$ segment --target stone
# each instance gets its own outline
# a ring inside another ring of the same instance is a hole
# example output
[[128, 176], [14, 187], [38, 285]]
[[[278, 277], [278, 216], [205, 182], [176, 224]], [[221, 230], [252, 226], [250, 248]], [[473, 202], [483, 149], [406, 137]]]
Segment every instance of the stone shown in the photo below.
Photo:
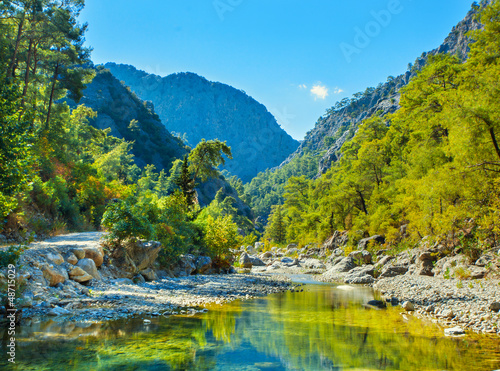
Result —
[[386, 308], [386, 304], [382, 301], [378, 300], [371, 300], [367, 302], [367, 305], [379, 308]]
[[317, 259], [309, 258], [310, 259], [306, 259], [302, 262], [301, 263], [302, 266], [308, 269], [326, 269], [326, 267], [321, 261]]
[[47, 259], [51, 260], [53, 263], [59, 265], [63, 263], [64, 261], [64, 259], [61, 254], [58, 254], [49, 252], [45, 255]]
[[78, 258], [76, 259], [84, 259], [86, 254], [84, 249], [80, 248], [75, 248], [70, 251]]
[[385, 278], [394, 277], [405, 274], [408, 270], [408, 266], [387, 266], [383, 268], [379, 278]]
[[383, 244], [385, 243], [385, 239], [383, 236], [377, 235], [376, 235], [366, 238], [360, 240], [358, 244], [358, 250], [365, 250], [372, 241], [377, 244]]
[[489, 308], [491, 311], [498, 312], [500, 311], [500, 302], [494, 302], [490, 304]]
[[261, 251], [263, 248], [264, 250], [265, 244], [261, 242], [256, 242], [254, 245], [255, 250], [257, 251]]
[[251, 261], [253, 267], [254, 266], [266, 266], [266, 263], [265, 263], [257, 257], [255, 256], [250, 255], [249, 257]]
[[356, 267], [356, 266], [352, 257], [346, 257], [341, 260], [328, 271], [331, 272], [335, 272], [339, 273], [344, 272], [348, 272]]
[[26, 295], [23, 295], [22, 297], [18, 299], [17, 306], [17, 307], [24, 308], [29, 308], [33, 307], [33, 302], [32, 298]]
[[273, 258], [274, 254], [270, 251], [264, 253], [260, 255], [261, 259], [268, 259]]
[[486, 265], [494, 260], [494, 257], [490, 255], [486, 254], [482, 256], [475, 262], [475, 265], [481, 267], [485, 267]]
[[146, 269], [141, 271], [140, 274], [143, 276], [146, 281], [154, 281], [158, 280], [158, 277], [156, 273], [153, 269], [149, 268]]
[[339, 257], [344, 255], [344, 250], [342, 248], [338, 248], [334, 250], [333, 253], [334, 256]]
[[371, 283], [375, 282], [375, 278], [373, 276], [367, 275], [358, 275], [356, 276], [348, 276], [344, 278], [344, 283], [351, 284], [371, 284]]
[[359, 251], [355, 251], [351, 252], [348, 256], [353, 258], [355, 262], [359, 263], [360, 264], [369, 264], [372, 262], [372, 258], [371, 254], [367, 251], [366, 250], [363, 250]]
[[64, 270], [58, 267], [54, 267], [53, 265], [44, 265], [42, 268], [43, 276], [47, 282], [49, 286], [53, 287], [57, 286], [57, 284], [65, 282], [67, 274], [68, 273]]
[[69, 275], [70, 279], [79, 283], [87, 282], [91, 280], [93, 277], [88, 273], [81, 268], [82, 267], [75, 266], [69, 273]]
[[488, 272], [488, 271], [486, 268], [478, 266], [470, 266], [468, 270], [470, 274], [470, 279], [481, 279], [485, 277]]
[[300, 253], [298, 252], [300, 251], [296, 248], [288, 248], [286, 251], [286, 255], [291, 255]]
[[182, 277], [190, 276], [191, 275], [196, 271], [195, 258], [193, 255], [189, 254], [185, 255], [181, 255], [178, 260], [177, 263], [172, 266], [171, 267], [171, 271], [172, 270], [175, 276]]
[[78, 261], [78, 259], [74, 253], [68, 253], [66, 256], [65, 261], [73, 265], [76, 265]]
[[103, 264], [104, 256], [102, 249], [103, 248], [90, 247], [88, 247], [84, 249], [85, 253], [85, 258], [88, 259], [92, 259], [97, 267], [99, 267]]
[[61, 307], [57, 306], [53, 308], [47, 313], [50, 316], [55, 316], [68, 315], [72, 313], [66, 309], [65, 309]]
[[161, 243], [157, 241], [150, 241], [146, 242], [140, 241], [135, 241], [137, 242], [127, 244], [126, 249], [127, 254], [131, 259], [134, 263], [138, 272], [152, 266], [154, 262], [155, 262], [162, 247]]
[[415, 309], [415, 308], [414, 304], [408, 301], [406, 301], [402, 303], [402, 308], [406, 310], [407, 311], [414, 311]]
[[120, 278], [112, 280], [113, 283], [117, 285], [133, 285], [134, 283], [131, 279], [125, 278]]
[[245, 268], [252, 268], [253, 265], [250, 256], [245, 252], [241, 254], [239, 260], [240, 267]]
[[392, 256], [383, 256], [379, 258], [375, 265], [377, 270], [383, 267], [388, 264], [388, 263], [394, 259], [394, 257]]
[[79, 260], [76, 266], [81, 268], [84, 271], [90, 275], [95, 279], [97, 280], [101, 280], [101, 278], [96, 266], [94, 260], [86, 258]]
[[441, 317], [447, 318], [450, 319], [451, 319], [456, 316], [455, 315], [453, 311], [448, 309], [444, 310], [441, 314]]
[[134, 276], [132, 280], [134, 284], [136, 284], [145, 283], [146, 281], [144, 277], [140, 274], [139, 274], [135, 276]]
[[255, 254], [256, 252], [256, 251], [253, 246], [246, 246], [248, 247], [241, 249], [247, 252], [249, 254]]
[[196, 267], [196, 272], [199, 274], [206, 274], [212, 267], [212, 260], [210, 257], [206, 256], [200, 256], [196, 259], [195, 263]]
[[281, 259], [281, 263], [288, 264], [292, 264], [294, 260], [293, 259], [288, 257], [285, 257]]
[[444, 332], [445, 336], [460, 336], [465, 335], [465, 331], [460, 327], [456, 326], [456, 327], [445, 329]]

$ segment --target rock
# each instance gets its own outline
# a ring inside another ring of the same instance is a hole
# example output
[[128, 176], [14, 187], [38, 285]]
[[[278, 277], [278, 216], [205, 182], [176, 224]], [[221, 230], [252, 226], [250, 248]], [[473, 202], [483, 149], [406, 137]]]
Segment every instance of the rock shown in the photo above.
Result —
[[23, 297], [17, 299], [17, 306], [20, 308], [29, 308], [33, 307], [33, 302], [32, 298], [26, 295], [21, 296]]
[[349, 239], [348, 233], [346, 231], [342, 232], [338, 231], [335, 231], [333, 235], [324, 242], [323, 247], [328, 250], [333, 251], [331, 250], [336, 250], [346, 245]]
[[367, 304], [367, 305], [379, 308], [386, 308], [386, 304], [382, 301], [376, 300], [370, 300]]
[[379, 277], [380, 278], [396, 277], [396, 276], [405, 274], [408, 270], [408, 266], [387, 266], [383, 268], [381, 273]]
[[253, 246], [248, 246], [245, 248], [242, 247], [242, 250], [247, 252], [249, 254], [255, 254], [256, 252], [256, 251]]
[[470, 266], [468, 269], [468, 270], [470, 274], [470, 279], [481, 279], [485, 277], [488, 271], [486, 268], [478, 266]]
[[88, 259], [92, 259], [97, 267], [100, 267], [103, 263], [104, 256], [102, 248], [92, 247], [88, 247], [84, 249], [85, 253], [85, 258]]
[[345, 277], [344, 282], [344, 283], [351, 284], [370, 284], [374, 282], [375, 282], [375, 278], [369, 275], [358, 275], [356, 276], [349, 276]]
[[430, 305], [426, 307], [425, 310], [428, 313], [434, 313], [435, 309], [435, 306], [434, 305]]
[[61, 307], [57, 306], [53, 308], [47, 313], [50, 316], [56, 316], [67, 315], [71, 314], [71, 312]]
[[178, 262], [171, 267], [172, 270], [175, 276], [180, 277], [184, 277], [192, 275], [196, 270], [195, 259], [194, 255], [188, 254], [186, 255], [181, 255], [178, 260]]
[[372, 241], [377, 244], [384, 244], [385, 242], [385, 238], [382, 236], [378, 235], [374, 235], [374, 236], [366, 238], [360, 240], [358, 244], [358, 250], [365, 250]]
[[95, 279], [100, 281], [101, 279], [100, 275], [98, 271], [95, 262], [91, 259], [85, 258], [80, 260], [79, 260], [76, 266], [81, 268], [84, 271], [90, 275]]
[[254, 245], [256, 251], [261, 251], [265, 246], [265, 244], [261, 242], [256, 242]]
[[402, 307], [404, 309], [407, 311], [414, 311], [415, 309], [415, 308], [414, 304], [408, 301], [404, 301], [406, 302], [403, 302]]
[[465, 335], [465, 331], [461, 328], [457, 326], [456, 327], [445, 329], [444, 332], [445, 336], [458, 336]]
[[58, 284], [61, 283], [65, 282], [67, 274], [67, 272], [59, 267], [55, 267], [52, 265], [45, 265], [42, 267], [43, 277], [46, 279], [49, 286], [54, 287]]
[[133, 283], [137, 284], [144, 283], [146, 282], [144, 277], [140, 274], [137, 275], [132, 278]]
[[309, 258], [310, 259], [306, 259], [302, 262], [301, 263], [302, 266], [308, 269], [326, 269], [326, 267], [321, 261], [317, 259]]
[[245, 252], [241, 254], [239, 260], [240, 267], [245, 268], [252, 268], [253, 265], [250, 256]]
[[494, 302], [490, 304], [489, 308], [491, 311], [498, 312], [500, 311], [500, 302]]
[[455, 315], [453, 311], [448, 309], [447, 309], [442, 312], [441, 313], [441, 317], [447, 318], [450, 319], [451, 319], [456, 316]]
[[79, 259], [79, 260], [84, 259], [86, 254], [84, 249], [80, 248], [75, 248], [70, 251]]
[[66, 256], [65, 261], [73, 265], [76, 265], [78, 261], [78, 259], [74, 253], [68, 253]]
[[288, 248], [286, 251], [286, 255], [289, 255], [298, 254], [299, 250], [296, 248]]
[[475, 262], [475, 265], [481, 267], [485, 267], [486, 265], [494, 260], [494, 257], [490, 255], [486, 254], [482, 256]]
[[135, 243], [131, 243], [127, 244], [126, 248], [127, 254], [131, 259], [134, 263], [138, 272], [152, 266], [154, 262], [155, 262], [162, 247], [161, 243], [157, 241], [150, 241], [146, 242], [140, 241], [136, 241]]
[[258, 257], [250, 255], [249, 257], [253, 266], [266, 266], [266, 264], [261, 260]]
[[353, 258], [355, 262], [359, 262], [359, 264], [369, 264], [372, 262], [372, 258], [371, 254], [367, 251], [366, 250], [363, 250], [359, 251], [355, 251], [351, 252], [348, 256]]
[[334, 250], [333, 253], [334, 256], [339, 257], [344, 255], [344, 250], [342, 248], [338, 248]]
[[379, 269], [383, 267], [395, 258], [392, 256], [383, 256], [381, 257], [380, 257], [375, 265], [376, 269]]
[[119, 279], [114, 279], [112, 282], [117, 285], [133, 285], [134, 283], [131, 279], [125, 278], [117, 278]]
[[356, 267], [356, 266], [352, 257], [346, 257], [342, 259], [336, 264], [328, 271], [335, 272], [348, 272]]
[[79, 283], [87, 282], [91, 280], [93, 277], [88, 273], [81, 268], [82, 267], [75, 266], [69, 273], [69, 275], [70, 279]]
[[260, 258], [263, 259], [268, 259], [273, 258], [274, 254], [270, 251], [266, 252], [262, 254], [261, 254]]
[[50, 260], [55, 264], [59, 265], [63, 263], [64, 262], [64, 258], [59, 254], [49, 252], [49, 253], [46, 254], [45, 257]]
[[200, 256], [196, 259], [195, 263], [196, 267], [196, 272], [199, 274], [204, 274], [208, 272], [212, 267], [212, 261], [210, 257], [206, 256]]
[[141, 271], [140, 274], [143, 276], [146, 281], [154, 281], [158, 280], [158, 277], [156, 273], [153, 269], [149, 268], [146, 269]]
[[295, 261], [294, 260], [288, 257], [285, 257], [281, 259], [281, 263], [287, 264], [291, 264]]

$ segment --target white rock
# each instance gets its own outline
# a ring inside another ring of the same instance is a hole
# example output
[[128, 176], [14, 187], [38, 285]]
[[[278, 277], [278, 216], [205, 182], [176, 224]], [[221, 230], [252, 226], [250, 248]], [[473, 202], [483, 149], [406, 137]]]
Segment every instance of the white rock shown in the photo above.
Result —
[[463, 329], [457, 326], [456, 327], [445, 329], [444, 332], [445, 336], [460, 336], [465, 335], [465, 333]]

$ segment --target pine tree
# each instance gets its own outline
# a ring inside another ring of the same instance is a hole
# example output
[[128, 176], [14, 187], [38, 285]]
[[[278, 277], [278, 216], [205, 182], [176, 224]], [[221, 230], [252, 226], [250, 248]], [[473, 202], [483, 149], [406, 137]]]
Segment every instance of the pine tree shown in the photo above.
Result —
[[181, 172], [175, 180], [175, 184], [179, 187], [186, 198], [188, 205], [192, 205], [195, 204], [196, 198], [195, 184], [190, 172], [189, 168], [188, 155], [185, 155], [181, 168]]

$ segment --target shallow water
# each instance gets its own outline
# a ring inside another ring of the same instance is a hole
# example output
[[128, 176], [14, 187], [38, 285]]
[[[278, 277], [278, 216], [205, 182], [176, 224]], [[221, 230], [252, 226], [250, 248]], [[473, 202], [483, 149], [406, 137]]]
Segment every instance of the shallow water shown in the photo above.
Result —
[[[6, 366], [4, 355], [0, 362], [0, 368], [24, 370], [285, 370], [491, 370], [500, 369], [500, 343], [497, 337], [469, 336], [462, 338], [446, 338], [437, 326], [401, 315], [398, 308], [383, 310], [367, 309], [361, 305], [374, 297], [370, 288], [306, 284], [304, 292], [275, 294], [264, 298], [209, 307], [209, 313], [192, 316], [150, 318], [145, 315], [139, 318], [88, 325], [50, 321], [23, 327], [17, 335], [16, 367]], [[5, 355], [6, 337], [3, 337], [1, 354]], [[143, 318], [148, 318], [153, 322], [147, 326], [143, 324]]]

